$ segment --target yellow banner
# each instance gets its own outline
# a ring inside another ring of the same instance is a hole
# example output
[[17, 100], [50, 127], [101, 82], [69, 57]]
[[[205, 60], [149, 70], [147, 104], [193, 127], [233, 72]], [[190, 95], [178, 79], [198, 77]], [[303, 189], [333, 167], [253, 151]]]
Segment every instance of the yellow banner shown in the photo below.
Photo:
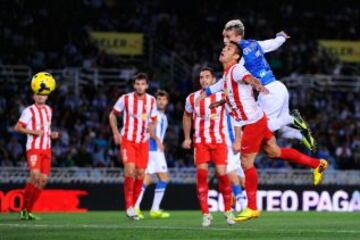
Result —
[[345, 62], [360, 62], [360, 41], [350, 41], [330, 40], [320, 40], [319, 43], [320, 45], [330, 51], [334, 55], [339, 57], [339, 59]]
[[143, 55], [143, 33], [127, 33], [105, 32], [91, 32], [90, 34], [92, 39], [99, 48], [100, 49], [105, 51], [109, 54], [128, 55]]

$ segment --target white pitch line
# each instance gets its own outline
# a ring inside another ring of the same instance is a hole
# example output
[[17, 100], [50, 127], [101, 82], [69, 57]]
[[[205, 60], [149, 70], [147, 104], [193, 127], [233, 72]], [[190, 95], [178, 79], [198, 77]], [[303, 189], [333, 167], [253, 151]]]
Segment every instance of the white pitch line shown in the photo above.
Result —
[[[236, 226], [230, 227], [232, 226], [226, 227], [211, 227], [207, 228], [197, 227], [179, 227], [157, 226], [130, 226], [108, 225], [89, 224], [67, 225], [64, 224], [62, 225], [36, 224], [25, 224], [27, 223], [21, 224], [4, 224], [0, 223], [0, 227], [28, 228], [40, 228], [59, 229], [66, 228], [70, 229], [81, 228], [104, 229], [148, 229], [155, 230], [153, 229], [170, 230], [184, 230], [191, 231], [195, 230], [218, 231], [242, 231], [259, 232], [264, 230], [252, 229], [236, 228]], [[313, 233], [348, 233], [352, 234], [359, 233], [360, 235], [360, 230], [326, 230], [318, 229], [314, 230], [308, 229], [296, 229], [292, 230], [278, 229], [273, 230], [266, 230], [270, 232], [287, 233], [302, 233], [306, 232]]]

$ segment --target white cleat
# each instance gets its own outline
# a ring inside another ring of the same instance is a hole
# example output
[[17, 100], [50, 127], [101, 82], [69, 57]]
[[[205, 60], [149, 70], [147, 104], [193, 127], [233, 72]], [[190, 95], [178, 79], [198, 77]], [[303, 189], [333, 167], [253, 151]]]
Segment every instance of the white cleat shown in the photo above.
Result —
[[227, 224], [232, 225], [234, 225], [236, 223], [234, 219], [235, 217], [232, 211], [230, 210], [225, 212], [224, 211], [224, 215], [226, 219]]
[[212, 215], [209, 213], [207, 214], [203, 214], [202, 225], [204, 227], [209, 227], [211, 224], [212, 219], [213, 219]]
[[140, 220], [139, 216], [137, 215], [135, 209], [132, 207], [131, 207], [127, 209], [126, 212], [126, 216], [131, 219], [136, 221]]

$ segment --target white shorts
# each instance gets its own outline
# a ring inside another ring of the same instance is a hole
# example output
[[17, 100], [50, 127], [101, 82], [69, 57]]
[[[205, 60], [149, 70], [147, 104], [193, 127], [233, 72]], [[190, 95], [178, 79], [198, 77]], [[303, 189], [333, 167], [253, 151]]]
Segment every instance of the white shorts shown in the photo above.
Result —
[[150, 151], [149, 154], [149, 159], [148, 166], [146, 170], [146, 173], [149, 174], [161, 173], [165, 173], [168, 171], [165, 157], [164, 152], [160, 151]]
[[231, 147], [228, 147], [227, 156], [228, 157], [227, 160], [228, 161], [227, 166], [226, 173], [229, 173], [235, 170], [236, 171], [238, 176], [242, 178], [244, 177], [244, 173], [240, 163], [240, 153], [234, 154], [234, 153]]
[[291, 123], [291, 119], [289, 112], [289, 94], [286, 86], [280, 81], [273, 81], [265, 86], [270, 92], [267, 94], [260, 93], [258, 97], [258, 103], [267, 116], [269, 129], [274, 132], [278, 130], [282, 127], [287, 125]]

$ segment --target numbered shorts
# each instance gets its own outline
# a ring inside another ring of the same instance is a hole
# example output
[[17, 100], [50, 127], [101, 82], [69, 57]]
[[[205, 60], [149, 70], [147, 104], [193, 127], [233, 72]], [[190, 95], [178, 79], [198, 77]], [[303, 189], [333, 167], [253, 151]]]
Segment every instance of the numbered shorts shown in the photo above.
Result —
[[237, 175], [242, 178], [244, 177], [244, 173], [242, 168], [241, 166], [240, 153], [234, 153], [231, 146], [228, 146], [227, 153], [227, 166], [226, 173], [229, 173], [233, 171], [236, 171]]
[[241, 141], [241, 154], [251, 153], [255, 153], [260, 151], [262, 144], [267, 141], [270, 140], [273, 135], [271, 131], [269, 129], [267, 123], [266, 115], [264, 113], [264, 115], [261, 119], [256, 122], [252, 124], [245, 125], [243, 128], [242, 136]]
[[39, 170], [42, 174], [49, 175], [51, 170], [51, 160], [52, 156], [51, 149], [42, 150], [40, 149], [29, 149], [31, 150], [27, 150], [26, 155], [27, 160], [29, 169], [30, 171], [35, 170]]
[[162, 151], [150, 151], [149, 154], [149, 160], [146, 172], [148, 174], [162, 173], [166, 173], [168, 170], [164, 152]]
[[136, 168], [139, 168], [146, 169], [148, 164], [149, 154], [149, 141], [138, 143], [131, 141], [127, 140], [126, 138], [122, 138], [122, 141], [120, 149], [121, 153], [121, 157], [124, 165], [128, 163], [134, 163]]
[[194, 153], [194, 160], [196, 165], [204, 163], [208, 163], [210, 161], [217, 165], [226, 165], [227, 163], [227, 147], [225, 143], [216, 143], [212, 144], [208, 143], [197, 143], [195, 144]]

